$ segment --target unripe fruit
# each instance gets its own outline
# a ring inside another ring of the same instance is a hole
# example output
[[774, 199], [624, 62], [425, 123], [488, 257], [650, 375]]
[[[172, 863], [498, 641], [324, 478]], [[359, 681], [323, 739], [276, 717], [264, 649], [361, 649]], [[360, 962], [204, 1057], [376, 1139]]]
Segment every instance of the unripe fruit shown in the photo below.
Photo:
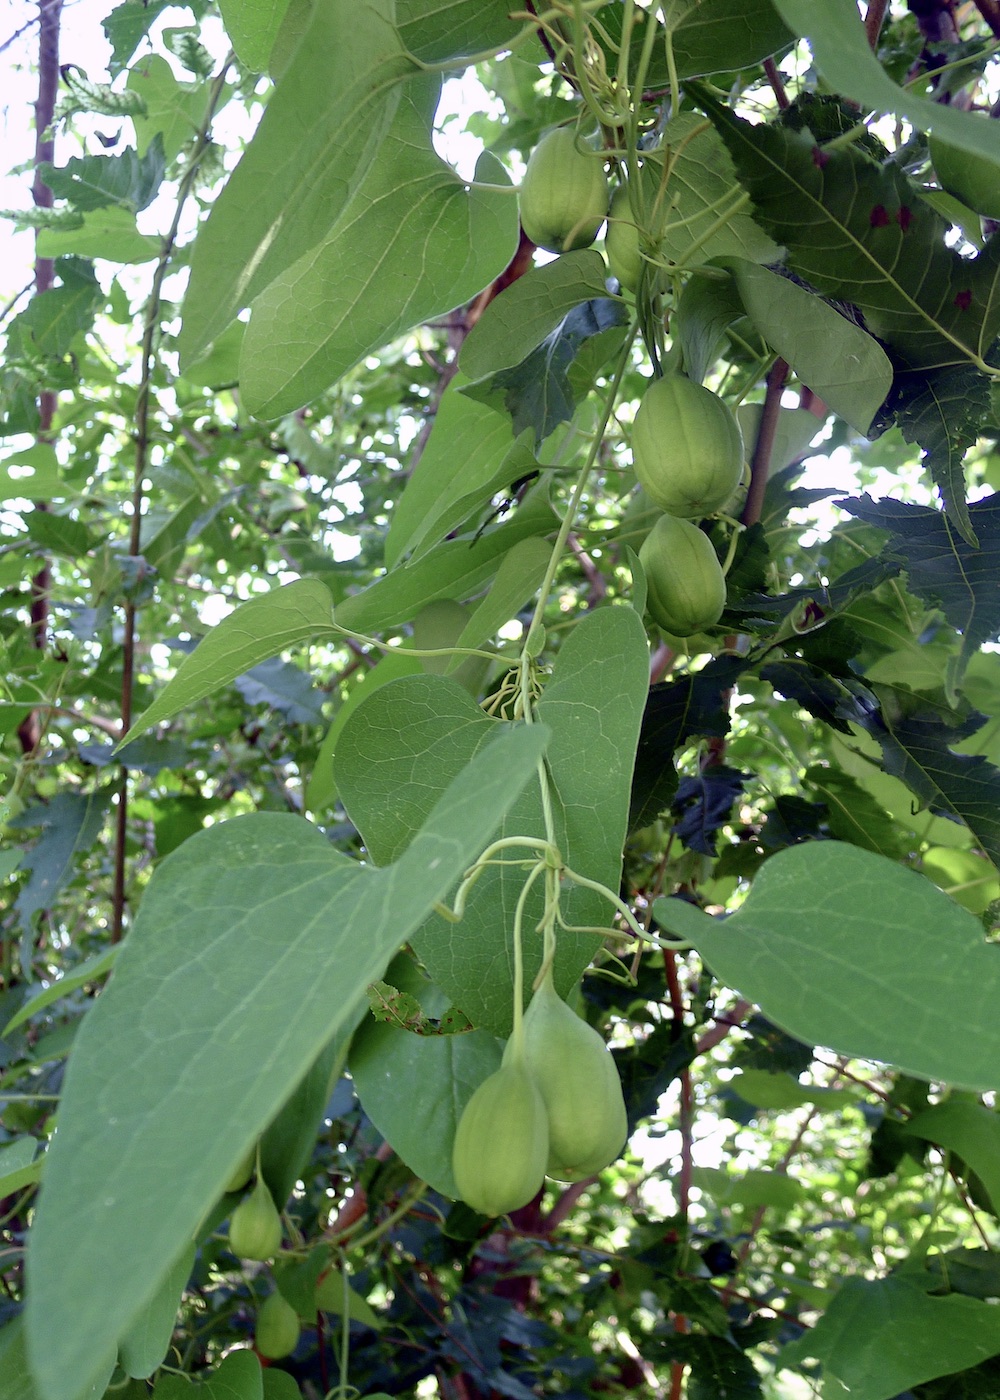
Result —
[[636, 476], [652, 500], [666, 512], [688, 519], [699, 519], [720, 509], [733, 496], [743, 470], [743, 443], [737, 420], [718, 396], [683, 375], [669, 374], [651, 383], [641, 401], [632, 429], [632, 449]]
[[459, 1121], [453, 1148], [453, 1172], [460, 1196], [472, 1209], [493, 1218], [529, 1203], [542, 1186], [548, 1153], [548, 1127], [544, 1103], [536, 1082], [516, 1059], [505, 1054], [504, 1064], [478, 1087], [466, 1106]]
[[251, 1193], [244, 1198], [232, 1213], [229, 1230], [229, 1243], [233, 1253], [244, 1259], [258, 1261], [269, 1260], [279, 1251], [282, 1239], [282, 1222], [270, 1193], [263, 1179], [259, 1178]]
[[711, 542], [704, 533], [689, 521], [665, 514], [656, 523], [639, 550], [639, 556], [647, 581], [647, 610], [657, 623], [668, 632], [679, 637], [690, 636], [717, 622], [725, 607], [727, 592], [723, 571]]
[[[976, 152], [952, 145], [932, 135], [929, 140], [929, 149], [935, 172], [943, 188], [976, 212], [994, 219], [1000, 219], [1000, 172], [997, 165]], [[999, 154], [1000, 156], [1000, 126], [996, 126]]]
[[520, 219], [526, 236], [540, 247], [556, 254], [588, 246], [594, 241], [607, 213], [609, 194], [603, 163], [597, 153], [578, 148], [575, 128], [559, 128], [544, 136], [530, 156], [519, 194]]
[[524, 1017], [525, 1064], [540, 1088], [549, 1120], [549, 1151], [546, 1174], [564, 1180], [578, 1180], [600, 1171], [617, 1158], [627, 1139], [627, 1117], [618, 1071], [610, 1051], [597, 1031], [572, 1011], [555, 990], [550, 970], [532, 998]]
[[297, 1344], [300, 1332], [300, 1324], [296, 1311], [278, 1291], [271, 1293], [258, 1310], [255, 1334], [255, 1346], [260, 1355], [274, 1360], [289, 1355]]
[[[666, 273], [645, 260], [640, 253], [640, 235], [627, 186], [623, 184], [618, 187], [612, 199], [605, 238], [605, 251], [611, 273], [615, 276], [623, 288], [632, 292], [637, 291], [643, 266], [648, 267], [646, 285], [650, 291], [662, 291], [666, 281]], [[655, 192], [654, 185], [650, 192], [650, 198]], [[661, 227], [663, 220], [661, 215], [658, 222]]]

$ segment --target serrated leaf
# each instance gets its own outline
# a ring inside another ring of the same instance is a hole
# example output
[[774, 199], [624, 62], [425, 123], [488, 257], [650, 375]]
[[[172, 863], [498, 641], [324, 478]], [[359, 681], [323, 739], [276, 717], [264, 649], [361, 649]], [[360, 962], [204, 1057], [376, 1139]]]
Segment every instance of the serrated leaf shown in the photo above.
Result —
[[892, 388], [893, 372], [889, 357], [872, 337], [825, 302], [794, 282], [754, 263], [735, 259], [728, 262], [749, 317], [765, 340], [787, 361], [799, 378], [857, 431], [864, 434]]
[[909, 713], [896, 704], [882, 686], [877, 688], [884, 696], [881, 708], [867, 717], [864, 727], [880, 743], [886, 772], [902, 780], [924, 806], [936, 813], [965, 823], [988, 858], [1000, 869], [1000, 770], [982, 756], [954, 752], [952, 745], [974, 733], [984, 722], [984, 717], [973, 714], [960, 726], [945, 722], [931, 709]]
[[978, 257], [967, 260], [946, 245], [947, 224], [920, 198], [919, 190], [897, 166], [881, 166], [856, 149], [819, 150], [810, 132], [744, 122], [699, 87], [695, 98], [714, 121], [753, 200], [757, 220], [786, 248], [790, 267], [823, 295], [853, 303], [863, 310], [868, 330], [892, 346], [897, 358], [909, 368], [929, 370], [983, 359], [1000, 329], [1000, 250], [992, 240]]
[[60, 889], [73, 874], [76, 857], [91, 848], [100, 833], [113, 789], [105, 787], [82, 794], [68, 790], [57, 792], [48, 803], [38, 802], [9, 820], [8, 824], [15, 829], [41, 828], [40, 835], [21, 861], [22, 868], [31, 870], [30, 878], [19, 892], [15, 906], [26, 930], [38, 912], [51, 907]]
[[742, 793], [749, 775], [721, 764], [704, 768], [697, 776], [682, 778], [671, 803], [671, 811], [675, 819], [674, 830], [677, 837], [689, 849], [713, 857], [717, 854], [717, 838], [719, 830], [729, 822], [733, 805]]
[[931, 132], [994, 163], [1000, 180], [1000, 161], [995, 130], [958, 106], [923, 98], [910, 87], [902, 87], [893, 82], [877, 59], [852, 0], [830, 0], [819, 7], [811, 0], [773, 0], [773, 6], [792, 31], [808, 40], [818, 68], [835, 91], [877, 111], [904, 118], [920, 131]]
[[869, 792], [843, 771], [833, 766], [812, 765], [803, 775], [804, 781], [825, 803], [827, 810], [827, 824], [834, 837], [893, 859], [902, 859], [907, 853], [909, 839]]
[[477, 163], [476, 180], [495, 189], [468, 187], [432, 149], [431, 127], [440, 89], [440, 78], [411, 81], [400, 97], [395, 116], [355, 194], [320, 242], [275, 278], [255, 300], [241, 355], [241, 391], [248, 410], [259, 417], [274, 418], [317, 396], [362, 358], [410, 327], [470, 300], [507, 266], [517, 247], [517, 212], [507, 174], [497, 160], [486, 152]]
[[69, 229], [46, 229], [39, 233], [36, 246], [40, 257], [55, 258], [71, 253], [87, 258], [102, 258], [116, 262], [132, 264], [151, 260], [159, 256], [162, 246], [160, 238], [139, 234], [134, 214], [125, 208], [107, 207], [87, 214], [77, 228]]
[[222, 823], [191, 838], [155, 870], [114, 977], [79, 1028], [60, 1103], [60, 1127], [46, 1162], [46, 1187], [31, 1232], [27, 1324], [32, 1369], [45, 1400], [76, 1400], [86, 1379], [148, 1303], [181, 1242], [192, 1237], [234, 1168], [353, 1009], [369, 983], [382, 976], [389, 958], [478, 853], [539, 763], [547, 733], [539, 724], [502, 735], [452, 782], [399, 862], [379, 872], [334, 852], [324, 835], [298, 817], [261, 813]]
[[906, 568], [909, 588], [927, 604], [941, 608], [950, 624], [962, 634], [962, 645], [952, 684], [959, 686], [967, 664], [983, 643], [1000, 637], [1000, 592], [995, 585], [1000, 564], [1000, 495], [996, 494], [969, 505], [969, 520], [979, 542], [979, 548], [958, 537], [947, 516], [936, 510], [886, 498], [877, 502], [866, 496], [839, 501], [840, 506], [853, 516], [890, 533], [890, 543], [885, 553]]
[[161, 12], [172, 4], [175, 0], [122, 0], [101, 23], [112, 50], [109, 68], [112, 77], [117, 76], [134, 53], [140, 42]]
[[56, 198], [69, 200], [78, 210], [89, 211], [110, 205], [122, 207], [133, 214], [146, 208], [155, 196], [163, 179], [165, 162], [162, 140], [154, 140], [141, 158], [133, 148], [116, 155], [87, 155], [71, 158], [62, 168], [43, 163], [39, 171]]
[[[286, 269], [321, 242], [354, 193], [385, 138], [399, 102], [402, 80], [416, 72], [392, 23], [392, 0], [330, 0], [313, 8], [310, 26], [269, 101], [257, 132], [217, 200], [195, 244], [180, 341], [182, 365], [194, 360], [228, 324]], [[288, 160], [289, 145], [295, 148], [295, 160]]]
[[325, 586], [316, 580], [301, 579], [250, 599], [221, 621], [185, 660], [157, 698], [131, 727], [122, 744], [209, 695], [287, 647], [320, 636], [335, 636], [331, 595]]
[[723, 984], [753, 1000], [773, 1023], [809, 1044], [823, 1045], [842, 1054], [893, 1063], [913, 1075], [981, 1090], [1000, 1086], [1000, 1026], [994, 1013], [1000, 991], [1000, 950], [984, 941], [982, 923], [921, 876], [878, 855], [832, 840], [788, 847], [764, 862], [741, 909], [726, 919], [713, 919], [682, 899], [657, 900], [653, 914], [661, 927], [691, 941]]
[[635, 830], [651, 823], [669, 806], [677, 789], [678, 777], [674, 763], [674, 752], [692, 737], [725, 737], [729, 731], [730, 721], [727, 695], [745, 668], [746, 662], [738, 657], [723, 657], [710, 662], [707, 666], [676, 681], [654, 685], [649, 692], [642, 720], [632, 786], [629, 830]]

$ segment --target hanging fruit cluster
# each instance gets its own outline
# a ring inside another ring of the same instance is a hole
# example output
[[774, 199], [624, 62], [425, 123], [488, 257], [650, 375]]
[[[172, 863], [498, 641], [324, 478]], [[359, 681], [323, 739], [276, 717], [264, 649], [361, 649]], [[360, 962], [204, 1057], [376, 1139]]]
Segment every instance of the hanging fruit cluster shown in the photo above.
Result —
[[618, 1073], [610, 1051], [598, 1032], [573, 1012], [555, 990], [549, 965], [522, 1019], [516, 1016], [514, 1029], [506, 1047], [501, 1068], [482, 1083], [467, 1104], [459, 1122], [453, 1150], [453, 1172], [461, 1197], [482, 1215], [497, 1216], [527, 1204], [539, 1191], [546, 1175], [565, 1181], [580, 1180], [609, 1166], [622, 1150], [627, 1136], [626, 1111]]

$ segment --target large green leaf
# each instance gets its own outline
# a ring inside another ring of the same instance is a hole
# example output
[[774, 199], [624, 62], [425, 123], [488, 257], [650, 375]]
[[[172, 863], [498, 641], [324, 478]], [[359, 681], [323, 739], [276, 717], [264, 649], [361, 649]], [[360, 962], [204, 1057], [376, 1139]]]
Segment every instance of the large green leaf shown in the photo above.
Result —
[[606, 263], [596, 250], [586, 249], [568, 253], [541, 267], [533, 268], [514, 282], [490, 303], [463, 343], [460, 358], [461, 371], [470, 379], [477, 379], [517, 365], [557, 328], [569, 311], [590, 299], [606, 297]]
[[[641, 623], [631, 608], [610, 606], [590, 614], [563, 643], [536, 712], [553, 733], [546, 760], [552, 786], [556, 841], [567, 863], [582, 874], [618, 891], [632, 766], [648, 679], [647, 645]], [[383, 687], [357, 709], [343, 731], [338, 749], [337, 774], [341, 796], [377, 862], [392, 860], [419, 827], [438, 792], [498, 728], [458, 685], [437, 677], [413, 677]], [[525, 872], [492, 866], [475, 885], [463, 920], [457, 926], [434, 914], [414, 938], [414, 946], [434, 980], [475, 1023], [500, 1035], [509, 1035], [513, 984], [512, 920]], [[597, 943], [590, 934], [560, 933], [555, 976], [561, 993], [567, 994], [591, 958]], [[609, 927], [612, 908], [599, 896], [577, 886], [566, 894], [566, 918], [570, 924]], [[507, 818], [497, 835], [544, 835], [539, 793], [532, 784]], [[541, 894], [536, 889], [528, 900], [524, 922], [526, 978], [532, 979], [541, 961], [541, 940], [531, 932], [541, 915]]]
[[82, 1023], [71, 1059], [29, 1250], [30, 1300], [26, 1316], [32, 1369], [45, 1400], [78, 1400], [106, 1355], [154, 1295], [167, 1269], [194, 1234], [234, 1168], [397, 949], [474, 858], [537, 766], [547, 734], [541, 725], [502, 735], [455, 779], [398, 862], [379, 871], [339, 856], [316, 828], [293, 816], [257, 813], [196, 834], [162, 863], [149, 884], [133, 930], [108, 988]]
[[1000, 1115], [980, 1104], [956, 1097], [938, 1104], [912, 1118], [906, 1123], [904, 1131], [957, 1153], [969, 1169], [979, 1177], [989, 1196], [995, 1213], [1000, 1214]]
[[220, 10], [234, 49], [241, 62], [253, 71], [264, 71], [274, 42], [288, 6], [288, 0], [220, 0]]
[[799, 1365], [809, 1356], [823, 1362], [825, 1383], [823, 1394], [854, 1400], [891, 1400], [920, 1382], [968, 1368], [1000, 1352], [1000, 1306], [958, 1296], [930, 1297], [927, 1292], [941, 1281], [928, 1275], [909, 1274], [877, 1280], [847, 1279], [823, 1315], [804, 1337], [780, 1351], [776, 1362], [781, 1369]]
[[269, 101], [256, 134], [217, 200], [195, 243], [190, 281], [184, 305], [180, 345], [183, 363], [191, 362], [271, 281], [322, 240], [349, 201], [386, 136], [399, 101], [401, 81], [415, 72], [394, 27], [394, 0], [330, 0], [313, 8], [311, 24]]
[[985, 942], [981, 923], [922, 876], [873, 853], [831, 840], [787, 848], [764, 863], [743, 906], [728, 919], [714, 919], [679, 899], [658, 899], [653, 912], [660, 926], [691, 941], [721, 981], [755, 1002], [768, 1018], [806, 1043], [824, 1045], [842, 1054], [886, 1061], [920, 1077], [979, 1089], [1000, 1088], [1000, 1028], [995, 1011], [1000, 993], [1000, 949]]
[[439, 62], [459, 56], [472, 55], [494, 47], [502, 47], [519, 33], [522, 26], [511, 17], [512, 6], [505, 0], [396, 0], [396, 17], [400, 36], [407, 50], [424, 62]]
[[801, 380], [860, 433], [866, 433], [875, 414], [892, 388], [893, 370], [889, 358], [872, 337], [825, 302], [785, 277], [745, 260], [732, 260], [728, 265], [736, 281], [746, 312], [765, 340], [787, 361]]
[[259, 663], [276, 655], [282, 649], [318, 636], [335, 634], [329, 589], [316, 580], [301, 579], [250, 599], [221, 621], [188, 656], [160, 694], [131, 727], [123, 743], [218, 690]]
[[439, 78], [410, 83], [400, 99], [395, 117], [353, 199], [321, 240], [276, 279], [255, 301], [241, 356], [241, 391], [248, 410], [259, 417], [276, 417], [315, 397], [366, 355], [410, 327], [468, 301], [504, 269], [517, 249], [517, 205], [505, 170], [493, 156], [483, 155], [477, 166], [477, 179], [497, 189], [469, 188], [431, 148], [431, 125], [440, 90]]
[[523, 474], [519, 465], [504, 466], [508, 459], [523, 460], [524, 454], [516, 453], [510, 418], [459, 393], [465, 379], [456, 375], [440, 401], [429, 438], [402, 493], [393, 508], [385, 549], [386, 568], [394, 568], [407, 553], [417, 556], [439, 542], [474, 509]]
[[903, 118], [920, 131], [932, 132], [953, 144], [976, 153], [997, 166], [997, 176], [1000, 180], [1000, 151], [995, 130], [990, 123], [945, 102], [923, 98], [911, 89], [900, 87], [887, 75], [873, 52], [854, 0], [826, 0], [822, 5], [810, 0], [772, 0], [773, 6], [793, 32], [808, 39], [817, 67], [834, 90], [868, 108]]

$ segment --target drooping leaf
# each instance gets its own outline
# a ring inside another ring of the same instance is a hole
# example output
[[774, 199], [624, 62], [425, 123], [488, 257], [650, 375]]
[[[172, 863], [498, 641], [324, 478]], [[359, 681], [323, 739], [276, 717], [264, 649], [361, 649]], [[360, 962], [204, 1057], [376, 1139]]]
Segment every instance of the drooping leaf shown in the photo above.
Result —
[[[504, 557], [489, 591], [475, 610], [455, 643], [456, 647], [477, 647], [493, 636], [530, 601], [541, 584], [552, 555], [552, 545], [535, 536], [517, 542]], [[452, 672], [462, 664], [462, 657], [455, 657], [447, 669]]]
[[[253, 140], [222, 191], [196, 241], [180, 339], [182, 365], [194, 360], [222, 330], [283, 271], [326, 237], [333, 222], [348, 203], [386, 137], [401, 94], [400, 82], [415, 71], [392, 22], [392, 0], [334, 0], [314, 7], [309, 28], [270, 99]], [[286, 158], [290, 142], [296, 150], [295, 160]]]
[[940, 1298], [927, 1295], [936, 1282], [929, 1275], [909, 1274], [876, 1280], [847, 1279], [815, 1326], [801, 1339], [782, 1349], [776, 1361], [781, 1368], [797, 1367], [809, 1356], [823, 1362], [824, 1376], [840, 1382], [841, 1389], [832, 1392], [856, 1400], [892, 1400], [918, 1383], [972, 1366], [1000, 1351], [1000, 1307], [955, 1295]]
[[466, 302], [502, 272], [518, 247], [516, 202], [504, 168], [487, 152], [478, 162], [476, 179], [491, 188], [468, 187], [432, 149], [431, 127], [440, 89], [440, 79], [413, 80], [400, 96], [394, 117], [350, 202], [317, 244], [276, 277], [255, 301], [241, 356], [241, 387], [248, 409], [258, 417], [274, 417], [300, 406], [333, 383], [364, 356], [412, 326]]
[[291, 724], [317, 723], [321, 717], [323, 695], [315, 688], [306, 672], [291, 662], [272, 657], [258, 664], [234, 681], [235, 687], [249, 704], [266, 704], [284, 716]]
[[1000, 1213], [1000, 1115], [980, 1104], [961, 1099], [951, 1099], [937, 1104], [912, 1118], [906, 1123], [904, 1131], [957, 1153], [968, 1167], [979, 1177], [989, 1196], [995, 1212]]
[[728, 262], [748, 315], [766, 341], [786, 360], [804, 384], [862, 434], [867, 433], [873, 418], [892, 388], [893, 373], [891, 362], [876, 340], [828, 304], [794, 282], [754, 263], [735, 259]]
[[509, 550], [523, 539], [546, 535], [556, 527], [555, 515], [543, 499], [523, 502], [510, 521], [475, 538], [461, 537], [444, 541], [422, 557], [377, 579], [363, 591], [347, 598], [336, 608], [337, 622], [353, 630], [371, 633], [409, 621], [425, 606], [440, 599], [464, 600], [477, 593], [493, 577]]
[[1000, 1086], [1000, 1029], [993, 1009], [1000, 991], [1000, 950], [985, 942], [980, 922], [921, 876], [878, 855], [833, 840], [789, 847], [764, 862], [741, 909], [726, 919], [713, 919], [682, 899], [657, 900], [653, 914], [662, 927], [691, 941], [721, 981], [755, 1002], [769, 1019], [800, 1039], [844, 1054], [894, 1063], [915, 1076], [981, 1089]]
[[231, 1172], [402, 942], [476, 855], [536, 767], [547, 733], [540, 725], [503, 735], [455, 780], [398, 863], [380, 872], [336, 854], [322, 834], [297, 817], [263, 813], [220, 824], [190, 839], [156, 869], [111, 984], [82, 1023], [68, 1070], [60, 1111], [60, 1129], [47, 1162], [45, 1191], [31, 1232], [27, 1323], [32, 1368], [46, 1400], [77, 1400], [104, 1357], [151, 1299], [181, 1240], [191, 1239]]
[[75, 858], [92, 847], [101, 831], [113, 789], [104, 787], [91, 792], [81, 793], [66, 790], [58, 792], [46, 803], [33, 804], [8, 822], [15, 829], [40, 828], [40, 835], [22, 859], [22, 868], [31, 870], [31, 876], [18, 895], [15, 907], [26, 930], [38, 912], [51, 907], [59, 891], [73, 873]]
[[671, 804], [671, 810], [675, 818], [674, 831], [687, 848], [712, 857], [717, 854], [717, 836], [720, 829], [729, 822], [733, 805], [742, 793], [748, 775], [721, 763], [704, 769], [696, 776], [681, 779]]
[[716, 359], [728, 327], [743, 314], [743, 306], [732, 277], [720, 278], [695, 275], [688, 279], [680, 296], [674, 321], [677, 335], [683, 348], [685, 369], [689, 377], [701, 383]]

